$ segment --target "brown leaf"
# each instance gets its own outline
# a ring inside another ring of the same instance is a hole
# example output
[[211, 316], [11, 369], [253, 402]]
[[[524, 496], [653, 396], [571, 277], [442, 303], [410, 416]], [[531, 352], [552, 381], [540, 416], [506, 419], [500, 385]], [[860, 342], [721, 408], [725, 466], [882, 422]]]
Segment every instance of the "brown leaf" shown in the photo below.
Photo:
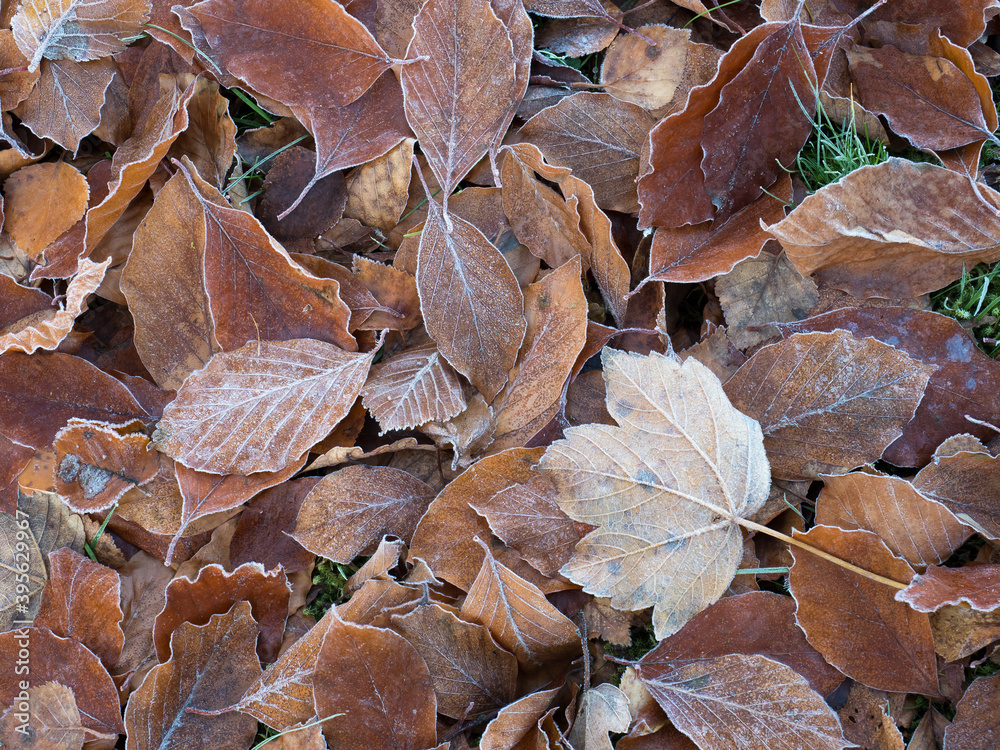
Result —
[[658, 24], [639, 27], [637, 31], [657, 43], [654, 48], [636, 35], [619, 35], [612, 43], [605, 54], [600, 81], [606, 91], [619, 99], [639, 105], [659, 117], [682, 109], [690, 89], [707, 82], [714, 76], [722, 52], [712, 45], [690, 42], [690, 30]]
[[[934, 656], [930, 625], [928, 617], [893, 599], [894, 591], [890, 587], [835, 565], [809, 552], [802, 552], [792, 547], [794, 563], [789, 574], [790, 590], [797, 603], [796, 619], [810, 643], [836, 668], [869, 687], [896, 692], [914, 692], [932, 696], [938, 694], [937, 664]], [[906, 584], [913, 577], [913, 570], [906, 562], [893, 556], [877, 536], [865, 530], [845, 531], [833, 527], [817, 526], [804, 535], [795, 531], [794, 536], [810, 545], [871, 572]]]
[[199, 174], [209, 183], [221, 189], [232, 164], [236, 149], [235, 139], [237, 128], [228, 111], [229, 101], [221, 92], [219, 84], [204, 78], [197, 78], [195, 92], [189, 104], [189, 125], [173, 144], [166, 158], [180, 158], [185, 155], [191, 160]]
[[569, 738], [572, 747], [581, 750], [614, 750], [608, 733], [622, 733], [628, 730], [631, 720], [628, 708], [628, 699], [620, 689], [607, 682], [584, 691], [580, 704]]
[[[778, 25], [759, 43], [751, 59], [721, 90], [718, 105], [705, 116], [701, 143], [705, 155], [701, 162], [707, 193], [718, 212], [717, 218], [725, 218], [756, 200], [764, 190], [787, 172], [782, 165], [792, 163], [812, 131], [812, 118], [815, 108], [815, 89], [820, 85], [799, 22]], [[727, 63], [721, 62], [720, 72]]]
[[544, 665], [565, 660], [580, 648], [580, 636], [575, 625], [549, 602], [539, 589], [496, 561], [486, 544], [480, 543], [486, 555], [482, 567], [461, 608], [461, 618], [487, 627], [499, 645], [514, 654], [522, 665]]
[[[16, 352], [0, 355], [0, 432], [20, 444], [40, 448], [50, 445], [58, 432], [70, 418], [88, 419], [121, 426], [136, 420], [144, 421], [150, 417], [123, 384], [83, 359], [59, 352], [28, 355]], [[22, 418], [25, 413], [33, 415], [29, 421]]]
[[304, 453], [299, 459], [278, 472], [258, 472], [247, 476], [236, 474], [221, 475], [199, 472], [179, 464], [175, 466], [178, 485], [183, 500], [180, 523], [169, 548], [165, 560], [169, 565], [173, 560], [173, 553], [178, 542], [188, 531], [189, 527], [197, 520], [206, 516], [236, 508], [261, 491], [285, 481], [302, 469], [307, 458]]
[[[1000, 195], [986, 187], [977, 185], [953, 171], [927, 163], [918, 164], [894, 157], [879, 165], [863, 167], [809, 196], [782, 221], [766, 229], [781, 242], [788, 256], [803, 275], [817, 274], [819, 281], [857, 296], [914, 297], [940, 288], [961, 275], [962, 268], [1000, 259]], [[899, 263], [906, 263], [907, 274], [898, 273]]]
[[153, 628], [156, 616], [163, 608], [166, 598], [166, 587], [175, 572], [160, 560], [140, 550], [119, 571], [121, 591], [121, 609], [123, 613], [122, 629], [125, 637], [121, 656], [113, 670], [116, 675], [125, 674], [137, 669], [147, 661], [155, 661], [155, 647], [153, 643]]
[[887, 693], [883, 691], [874, 691], [859, 683], [853, 683], [846, 701], [837, 711], [844, 731], [845, 738], [856, 746], [876, 750], [904, 750], [903, 738], [892, 717], [888, 712], [890, 706]]
[[4, 226], [18, 246], [33, 259], [38, 259], [44, 249], [82, 217], [87, 206], [89, 190], [86, 178], [73, 167], [62, 162], [29, 165], [13, 173], [4, 183]]
[[575, 362], [586, 341], [587, 302], [583, 292], [580, 260], [576, 257], [524, 290], [526, 330], [519, 360], [509, 377], [508, 383], [494, 403], [496, 427], [491, 452], [526, 445], [551, 419], [558, 410], [565, 385]]
[[332, 106], [308, 108], [295, 106], [292, 110], [314, 137], [316, 145], [316, 166], [312, 180], [307, 184], [292, 207], [296, 205], [318, 180], [339, 170], [364, 164], [387, 153], [395, 146], [412, 135], [405, 117], [401, 87], [394, 77], [382, 75], [374, 84], [371, 89], [355, 101], [344, 106]]
[[985, 613], [962, 606], [945, 606], [929, 615], [934, 639], [934, 650], [945, 662], [950, 663], [968, 657], [988, 645], [1000, 639], [1000, 611], [995, 610]]
[[317, 659], [325, 636], [337, 619], [336, 610], [331, 607], [323, 618], [312, 627], [251, 683], [239, 701], [230, 706], [217, 710], [218, 715], [233, 710], [238, 710], [281, 732], [307, 720], [315, 714], [313, 695], [313, 679], [317, 665]]
[[560, 572], [596, 596], [610, 597], [612, 606], [633, 611], [654, 605], [653, 622], [658, 640], [669, 636], [726, 590], [741, 558], [743, 543], [738, 520], [755, 512], [765, 502], [770, 479], [759, 426], [728, 403], [717, 378], [693, 358], [682, 365], [656, 352], [647, 357], [605, 349], [602, 355], [609, 411], [620, 426], [590, 425], [566, 429], [565, 438], [549, 446], [540, 465], [558, 486], [560, 506], [572, 519], [599, 526], [577, 545], [572, 559]]
[[529, 482], [540, 474], [532, 468], [542, 456], [542, 449], [513, 449], [484, 458], [447, 485], [432, 502], [415, 530], [410, 548], [410, 556], [424, 559], [437, 576], [467, 591], [475, 580], [482, 565], [484, 554], [474, 538], [490, 539], [490, 529], [485, 520], [470, 507], [470, 503], [483, 502], [509, 488]]
[[383, 1], [376, 2], [377, 8], [375, 15], [374, 22], [371, 27], [376, 38], [381, 46], [390, 54], [399, 59], [406, 57], [406, 50], [413, 36], [413, 21], [423, 4], [422, 0], [398, 0], [392, 3]]
[[81, 62], [109, 56], [123, 50], [128, 40], [139, 34], [150, 13], [150, 0], [107, 0], [96, 4], [77, 0], [56, 0], [55, 4], [46, 0], [27, 0], [19, 5], [17, 12], [10, 21], [18, 47], [29, 61], [29, 72], [37, 69], [42, 58], [57, 60], [67, 59]]
[[[247, 563], [229, 572], [217, 564], [205, 565], [194, 580], [182, 576], [174, 578], [166, 588], [166, 598], [162, 611], [157, 615], [153, 629], [153, 639], [160, 664], [167, 662], [172, 652], [172, 634], [186, 624], [201, 626], [208, 624], [213, 617], [230, 611], [234, 604], [246, 600], [251, 605], [254, 616], [251, 620], [259, 634], [256, 640], [256, 650], [264, 663], [273, 662], [280, 645], [288, 610], [289, 588], [285, 574], [280, 568], [266, 573], [260, 563]], [[219, 708], [235, 704], [243, 690], [228, 703], [204, 708]]]
[[521, 747], [517, 744], [530, 733], [537, 730], [538, 723], [561, 688], [556, 687], [548, 690], [540, 690], [523, 697], [500, 710], [496, 718], [487, 725], [479, 744], [480, 750], [508, 750]]
[[820, 474], [841, 473], [874, 460], [901, 434], [903, 426], [911, 419], [922, 397], [933, 367], [914, 360], [894, 348], [873, 339], [858, 339], [841, 330], [830, 333], [797, 334], [758, 351], [724, 386], [735, 407], [760, 422], [772, 471], [779, 478], [815, 477]]
[[[332, 4], [318, 0], [295, 0], [282, 6], [280, 14], [271, 4], [238, 0], [205, 0], [190, 6], [189, 11], [200, 23], [213, 57], [221, 66], [262, 94], [290, 106], [313, 107], [342, 107], [358, 99], [392, 63], [370, 32], [338, 3]], [[330, 70], [350, 72], [331, 78]]]
[[546, 576], [555, 576], [563, 565], [568, 563], [580, 538], [576, 525], [558, 506], [558, 491], [550, 478], [539, 473], [524, 480], [500, 489], [493, 494], [476, 495], [469, 502], [470, 507], [485, 518], [494, 534], [509, 546], [517, 550], [526, 561]]
[[408, 331], [418, 326], [421, 320], [420, 299], [414, 275], [391, 266], [382, 264], [355, 254], [353, 262], [354, 277], [361, 282], [377, 300], [378, 306], [362, 325], [362, 329], [371, 330], [379, 330], [386, 329]]
[[816, 523], [846, 529], [862, 529], [876, 533], [894, 554], [916, 567], [943, 563], [971, 534], [971, 530], [964, 526], [941, 504], [922, 495], [907, 481], [886, 475], [856, 472], [838, 477], [825, 476], [823, 490], [816, 504]]
[[419, 607], [405, 616], [392, 616], [392, 626], [403, 635], [423, 658], [427, 665], [437, 698], [437, 711], [448, 717], [476, 716], [509, 703], [514, 697], [517, 662], [513, 655], [497, 646], [484, 626], [464, 622], [434, 603]]
[[[710, 81], [691, 90], [684, 108], [657, 123], [650, 132], [650, 168], [641, 174], [638, 181], [638, 196], [640, 203], [639, 228], [654, 226], [678, 227], [688, 224], [696, 224], [714, 218], [715, 208], [705, 186], [705, 173], [702, 169], [702, 139], [706, 118], [718, 105], [723, 87], [739, 72], [747, 67], [759, 46], [776, 28], [778, 24], [762, 24], [736, 41], [720, 62], [715, 77]], [[734, 145], [743, 143], [743, 137], [738, 137]]]
[[412, 586], [404, 586], [391, 579], [375, 578], [365, 582], [358, 591], [354, 593], [348, 601], [338, 607], [339, 614], [345, 619], [358, 624], [391, 629], [390, 617], [394, 614], [409, 612], [418, 606], [422, 597], [422, 589]]
[[795, 618], [795, 602], [790, 598], [767, 592], [752, 592], [721, 599], [697, 615], [681, 630], [660, 643], [642, 658], [643, 665], [667, 668], [669, 663], [723, 656], [730, 654], [761, 655], [786, 665], [805, 678], [816, 692], [824, 696], [830, 694], [843, 680], [843, 675], [828, 664], [807, 641]]
[[[24, 627], [0, 633], [0, 658], [9, 668], [0, 683], [0, 705], [9, 706], [14, 705], [25, 681], [30, 689], [53, 681], [72, 687], [84, 728], [99, 733], [120, 734], [124, 732], [117, 691], [106, 669], [91, 651], [73, 639], [57, 637], [45, 627]], [[19, 676], [14, 672], [23, 648], [29, 651], [28, 673]]]
[[387, 233], [397, 224], [406, 206], [412, 166], [414, 139], [407, 138], [384, 154], [363, 164], [348, 175], [347, 180], [348, 198], [344, 213], [345, 217], [356, 219], [366, 226], [377, 228]]
[[658, 228], [654, 235], [649, 262], [650, 275], [646, 281], [691, 282], [704, 281], [732, 270], [739, 262], [759, 256], [769, 237], [760, 227], [760, 221], [779, 221], [784, 218], [784, 201], [792, 199], [791, 179], [786, 177], [771, 192], [774, 196], [763, 196], [724, 221], [679, 228]]
[[927, 311], [897, 307], [869, 308], [847, 307], [817, 316], [801, 323], [780, 326], [787, 331], [847, 329], [857, 337], [873, 337], [893, 346], [917, 360], [938, 368], [931, 376], [924, 396], [913, 419], [903, 427], [903, 435], [882, 453], [885, 460], [897, 466], [921, 466], [927, 463], [938, 446], [951, 436], [963, 432], [971, 432], [984, 439], [993, 434], [989, 428], [968, 422], [964, 415], [995, 424], [1000, 422], [1000, 404], [988, 395], [1000, 391], [1000, 365], [982, 352], [965, 329], [955, 319]]
[[922, 469], [914, 479], [914, 487], [924, 495], [941, 503], [960, 519], [971, 525], [979, 532], [992, 539], [1000, 539], [1000, 457], [995, 457], [974, 441], [969, 444], [959, 443], [963, 436], [957, 436], [942, 444], [933, 457], [932, 462]]
[[479, 160], [499, 142], [516, 106], [515, 62], [510, 34], [492, 9], [488, 0], [431, 0], [423, 5], [413, 22], [414, 34], [407, 51], [408, 59], [427, 58], [403, 66], [401, 76], [406, 116], [443, 191], [444, 214], [448, 214], [448, 199], [458, 184]]
[[54, 442], [56, 465], [55, 488], [63, 502], [77, 513], [91, 513], [106, 510], [116, 504], [126, 492], [153, 479], [160, 467], [156, 454], [148, 451], [149, 439], [140, 432], [121, 435], [100, 422], [71, 419], [68, 425], [57, 433]]
[[378, 421], [382, 435], [391, 430], [411, 429], [431, 421], [445, 421], [461, 413], [467, 407], [458, 376], [441, 355], [435, 343], [426, 336], [421, 336], [405, 349], [372, 366], [369, 376], [361, 392], [364, 405]]
[[114, 742], [118, 736], [111, 733], [96, 732], [84, 726], [73, 692], [70, 688], [57, 682], [50, 682], [26, 690], [26, 704], [31, 707], [25, 714], [19, 711], [20, 702], [11, 706], [0, 721], [0, 740], [5, 748], [12, 750], [26, 750], [43, 747], [49, 750], [80, 750], [86, 740], [102, 740]]
[[474, 225], [457, 216], [448, 217], [434, 201], [430, 201], [431, 212], [420, 237], [416, 277], [422, 312], [428, 332], [449, 364], [466, 376], [486, 398], [492, 400], [503, 387], [524, 337], [523, 296], [514, 275], [503, 256]]
[[132, 250], [121, 277], [121, 290], [135, 321], [134, 343], [143, 364], [158, 385], [173, 390], [177, 390], [190, 373], [203, 367], [221, 348], [215, 336], [213, 319], [204, 279], [203, 264], [207, 239], [204, 218], [197, 196], [183, 173], [177, 173], [161, 189], [144, 221], [135, 232]]
[[782, 251], [776, 255], [764, 251], [757, 257], [741, 261], [728, 273], [717, 280], [715, 289], [726, 318], [726, 335], [738, 348], [747, 349], [773, 338], [779, 331], [769, 323], [788, 322], [804, 318], [819, 300], [817, 285], [810, 279], [802, 276]]
[[530, 161], [526, 163], [522, 160], [531, 156], [524, 145], [519, 144], [507, 149], [501, 166], [502, 196], [504, 211], [519, 242], [527, 246], [532, 253], [554, 267], [558, 267], [580, 255], [583, 263], [589, 260], [590, 244], [581, 230], [576, 200], [567, 201], [552, 188], [535, 178]]
[[995, 744], [1000, 730], [1000, 674], [977, 679], [973, 682], [957, 705], [954, 720], [945, 730], [944, 745], [948, 750], [986, 750]]
[[[0, 82], [0, 108], [4, 111], [12, 110], [29, 95], [36, 85], [40, 76], [39, 71], [30, 72], [26, 70], [28, 61], [18, 48], [14, 38], [13, 32], [8, 29], [3, 29], [0, 34], [0, 69], [11, 70]], [[11, 9], [9, 5], [5, 10]]]
[[347, 413], [359, 393], [376, 349], [369, 353], [346, 352], [322, 341], [302, 339], [284, 342], [252, 342], [237, 351], [217, 354], [204, 368], [191, 374], [180, 388], [176, 399], [166, 408], [154, 437], [156, 447], [190, 468], [218, 474], [249, 474], [262, 471], [279, 471], [293, 463], [328, 433]]
[[520, 138], [537, 146], [550, 163], [571, 169], [574, 176], [588, 183], [593, 189], [597, 203], [602, 209], [632, 213], [639, 209], [634, 185], [639, 173], [641, 147], [656, 119], [636, 105], [618, 100], [608, 94], [581, 92], [565, 98], [531, 118], [519, 131]]
[[80, 260], [77, 272], [70, 281], [65, 293], [65, 302], [62, 308], [53, 308], [54, 300], [43, 292], [22, 287], [6, 275], [0, 276], [0, 291], [7, 306], [3, 315], [10, 314], [11, 319], [0, 322], [0, 352], [17, 351], [32, 355], [37, 349], [54, 350], [70, 334], [76, 320], [84, 310], [87, 298], [100, 286], [111, 260], [98, 264], [85, 258]]
[[332, 608], [328, 616], [331, 620], [317, 656], [313, 685], [316, 715], [325, 717], [340, 713], [345, 715], [323, 723], [324, 737], [331, 748], [370, 748], [374, 750], [423, 750], [434, 745], [436, 738], [436, 708], [431, 675], [417, 648], [392, 631], [344, 622]]
[[272, 341], [306, 338], [329, 342], [349, 351], [356, 351], [356, 342], [347, 330], [350, 312], [339, 297], [339, 285], [333, 280], [319, 279], [298, 266], [253, 216], [230, 206], [216, 188], [208, 184], [187, 166], [182, 165], [187, 184], [187, 201], [194, 208], [192, 219], [205, 222], [205, 236], [203, 248], [205, 285], [214, 320], [214, 332], [223, 350], [230, 351], [261, 338]]
[[262, 672], [253, 647], [257, 630], [248, 601], [238, 601], [224, 614], [213, 614], [204, 624], [182, 623], [171, 638], [170, 658], [152, 669], [127, 703], [125, 715], [129, 747], [138, 750], [151, 750], [173, 745], [178, 747], [197, 746], [203, 743], [222, 749], [242, 747], [250, 743], [257, 728], [253, 717], [233, 712], [217, 716], [206, 716], [187, 711], [191, 708], [211, 710], [231, 705]]
[[93, 250], [110, 230], [142, 189], [176, 139], [187, 127], [189, 122], [187, 105], [197, 89], [196, 79], [189, 75], [178, 78], [165, 76], [160, 81], [160, 96], [154, 99], [147, 118], [114, 153], [106, 197], [97, 205], [88, 209], [86, 229], [86, 244], [88, 251]]
[[346, 564], [380, 540], [385, 534], [395, 535], [408, 542], [435, 493], [428, 485], [404, 471], [387, 467], [356, 465], [346, 467], [324, 477], [304, 499], [291, 536], [307, 549], [327, 559]]
[[678, 662], [670, 666], [640, 664], [639, 676], [675, 726], [694, 740], [702, 750], [729, 750], [733, 748], [776, 747], [781, 746], [837, 750], [848, 746], [835, 714], [801, 676], [785, 665], [759, 655], [734, 654], [699, 660]]
[[976, 610], [987, 612], [1000, 608], [1000, 565], [967, 565], [960, 568], [941, 567], [932, 565], [922, 574], [915, 575], [906, 588], [897, 592], [895, 600], [905, 602], [919, 612], [933, 612], [944, 606], [967, 604]]
[[979, 94], [973, 81], [953, 62], [941, 56], [910, 54], [890, 44], [874, 49], [853, 45], [846, 52], [852, 78], [857, 88], [858, 101], [866, 109], [876, 114], [885, 116], [894, 132], [907, 138], [918, 148], [946, 150], [990, 138], [996, 123], [996, 112], [991, 100], [993, 128], [989, 126]]
[[34, 626], [48, 628], [57, 636], [73, 639], [88, 647], [110, 669], [118, 661], [124, 642], [124, 634], [121, 628], [123, 614], [120, 605], [120, 579], [116, 572], [85, 557], [69, 548], [62, 548], [49, 554], [51, 577], [42, 594], [40, 609], [34, 621]]
[[258, 561], [269, 571], [280, 564], [289, 573], [312, 568], [316, 557], [303, 548], [286, 533], [294, 528], [295, 519], [304, 497], [318, 481], [319, 476], [286, 481], [257, 495], [242, 511], [230, 545], [230, 562], [235, 567], [247, 562]]

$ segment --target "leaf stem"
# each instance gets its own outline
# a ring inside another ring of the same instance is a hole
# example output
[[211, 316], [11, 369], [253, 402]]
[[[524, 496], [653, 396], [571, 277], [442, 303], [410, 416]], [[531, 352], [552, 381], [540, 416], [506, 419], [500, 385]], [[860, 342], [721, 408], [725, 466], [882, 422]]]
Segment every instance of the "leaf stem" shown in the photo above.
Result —
[[893, 579], [885, 577], [864, 569], [827, 553], [795, 538], [760, 524], [741, 518], [737, 518], [738, 523], [745, 528], [765, 534], [803, 549], [821, 558], [852, 572], [896, 589], [904, 589], [908, 584], [899, 582]]

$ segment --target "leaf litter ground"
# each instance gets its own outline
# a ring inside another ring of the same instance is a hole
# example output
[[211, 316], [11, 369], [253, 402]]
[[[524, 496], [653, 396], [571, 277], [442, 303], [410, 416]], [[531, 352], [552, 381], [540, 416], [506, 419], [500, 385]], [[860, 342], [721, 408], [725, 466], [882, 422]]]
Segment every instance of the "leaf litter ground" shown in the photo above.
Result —
[[1000, 3], [749, 0], [706, 6], [696, 0], [334, 0], [155, 2], [148, 0], [23, 0], [0, 9], [0, 207], [0, 714], [0, 745], [30, 748], [370, 748], [523, 750], [832, 748], [987, 750], [1000, 742], [1000, 418], [998, 345], [1000, 235], [995, 88], [1000, 75]]

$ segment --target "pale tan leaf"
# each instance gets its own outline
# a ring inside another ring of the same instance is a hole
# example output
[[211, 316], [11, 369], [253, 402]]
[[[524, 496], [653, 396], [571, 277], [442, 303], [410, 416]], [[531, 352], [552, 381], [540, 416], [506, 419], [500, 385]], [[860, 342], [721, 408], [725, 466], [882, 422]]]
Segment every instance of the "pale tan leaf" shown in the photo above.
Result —
[[475, 226], [457, 216], [447, 217], [434, 201], [429, 201], [430, 213], [420, 238], [416, 277], [422, 312], [428, 332], [449, 364], [466, 376], [488, 400], [492, 400], [504, 385], [524, 336], [523, 296], [516, 279], [504, 257]]
[[262, 673], [254, 647], [257, 631], [249, 602], [239, 601], [225, 614], [214, 614], [204, 626], [185, 622], [171, 635], [171, 657], [153, 668], [130, 698], [125, 711], [128, 750], [158, 750], [169, 748], [212, 746], [221, 750], [248, 746], [256, 729], [255, 719], [233, 711], [216, 717], [189, 712], [189, 708], [212, 710], [232, 705]]
[[496, 561], [488, 546], [481, 542], [485, 555], [483, 565], [462, 606], [461, 615], [463, 619], [479, 623], [487, 627], [497, 642], [517, 657], [520, 663], [540, 665], [564, 660], [580, 648], [580, 637], [576, 627], [568, 618], [547, 601], [539, 589]]
[[863, 529], [876, 533], [893, 553], [916, 567], [944, 562], [972, 534], [972, 530], [962, 524], [945, 506], [920, 494], [911, 483], [899, 478], [885, 475], [856, 472], [840, 476], [823, 476], [824, 487], [816, 503], [816, 523], [847, 529]]
[[0, 721], [0, 743], [9, 750], [80, 750], [86, 740], [98, 739], [113, 742], [118, 738], [114, 734], [95, 731], [84, 726], [72, 689], [58, 682], [49, 682], [28, 688], [26, 703], [31, 709], [23, 713], [17, 704], [9, 708]]
[[[517, 662], [513, 655], [497, 646], [484, 626], [463, 621], [450, 612], [435, 604], [426, 604], [403, 616], [392, 616], [392, 626], [402, 634], [424, 659], [430, 672], [438, 702], [437, 710], [444, 715], [453, 718], [477, 715], [505, 705], [514, 697]], [[473, 710], [467, 711], [471, 702]]]
[[575, 750], [612, 750], [609, 733], [623, 733], [627, 731], [631, 722], [628, 699], [620, 689], [609, 683], [603, 683], [583, 693], [580, 706], [569, 737], [570, 742]]
[[844, 472], [879, 458], [886, 447], [900, 435], [904, 426], [912, 418], [935, 366], [913, 360], [900, 350], [871, 338], [857, 339], [844, 330], [827, 333], [797, 334], [758, 351], [724, 386], [734, 406], [760, 422], [771, 467], [775, 477], [792, 479]]
[[508, 750], [519, 747], [517, 743], [530, 732], [536, 729], [540, 720], [559, 691], [559, 687], [532, 693], [501, 709], [496, 718], [489, 723], [483, 733], [479, 746], [481, 750]]
[[344, 217], [356, 219], [366, 226], [377, 228], [387, 233], [395, 227], [406, 206], [411, 175], [414, 139], [406, 138], [389, 152], [360, 166], [347, 176], [348, 199], [344, 212]]
[[844, 740], [838, 719], [819, 694], [812, 690], [805, 679], [785, 665], [759, 655], [730, 655], [691, 661], [680, 661], [673, 667], [640, 666], [640, 677], [675, 726], [695, 741], [701, 750], [751, 750], [783, 747], [813, 750], [840, 750], [850, 744]]
[[430, 421], [443, 422], [455, 417], [467, 407], [458, 376], [441, 355], [433, 340], [423, 337], [417, 339], [407, 348], [372, 366], [368, 379], [361, 391], [363, 404], [379, 422], [382, 434], [391, 430], [411, 429]]
[[29, 71], [35, 71], [43, 58], [55, 60], [66, 59], [82, 62], [112, 55], [123, 50], [128, 41], [140, 34], [143, 24], [148, 20], [151, 8], [149, 0], [105, 0], [98, 2], [87, 0], [24, 0], [11, 20], [11, 25], [16, 43], [29, 62]]
[[510, 33], [491, 8], [489, 0], [428, 0], [413, 21], [414, 35], [407, 50], [407, 59], [416, 61], [403, 66], [401, 76], [406, 116], [443, 191], [444, 212], [448, 212], [448, 198], [472, 167], [500, 140], [515, 106], [515, 61]]
[[680, 365], [664, 355], [639, 356], [605, 348], [603, 355], [608, 410], [620, 426], [590, 425], [565, 430], [565, 437], [548, 448], [540, 464], [560, 491], [560, 507], [573, 519], [599, 526], [579, 543], [571, 560], [561, 572], [596, 596], [610, 597], [612, 606], [629, 611], [654, 606], [653, 623], [658, 640], [667, 637], [724, 593], [736, 571], [744, 549], [739, 520], [753, 514], [766, 500], [770, 478], [759, 425], [731, 406], [716, 376], [693, 358]]
[[303, 500], [291, 536], [307, 549], [325, 558], [346, 564], [380, 540], [387, 533], [408, 541], [435, 494], [431, 487], [408, 473], [388, 467], [356, 465], [346, 467], [324, 477]]
[[249, 474], [261, 471], [278, 471], [292, 463], [326, 435], [346, 415], [360, 391], [377, 348], [369, 353], [347, 352], [321, 341], [302, 339], [283, 342], [250, 342], [237, 351], [215, 355], [206, 367], [190, 375], [165, 411], [155, 435], [156, 447], [190, 468], [213, 473]]

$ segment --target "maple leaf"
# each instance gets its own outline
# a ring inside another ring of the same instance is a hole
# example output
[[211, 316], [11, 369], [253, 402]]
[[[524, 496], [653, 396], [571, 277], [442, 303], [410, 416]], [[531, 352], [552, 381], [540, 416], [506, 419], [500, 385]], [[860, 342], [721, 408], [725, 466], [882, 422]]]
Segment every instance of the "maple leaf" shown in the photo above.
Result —
[[553, 443], [540, 463], [560, 491], [560, 506], [570, 517], [599, 527], [580, 542], [562, 573], [594, 595], [609, 597], [616, 608], [636, 610], [652, 606], [657, 639], [670, 635], [727, 589], [743, 553], [739, 519], [753, 514], [765, 502], [770, 479], [760, 425], [731, 407], [717, 378], [699, 362], [690, 359], [682, 365], [662, 355], [641, 356], [605, 349], [603, 355], [608, 410], [619, 426], [589, 425], [566, 430], [566, 439]]

